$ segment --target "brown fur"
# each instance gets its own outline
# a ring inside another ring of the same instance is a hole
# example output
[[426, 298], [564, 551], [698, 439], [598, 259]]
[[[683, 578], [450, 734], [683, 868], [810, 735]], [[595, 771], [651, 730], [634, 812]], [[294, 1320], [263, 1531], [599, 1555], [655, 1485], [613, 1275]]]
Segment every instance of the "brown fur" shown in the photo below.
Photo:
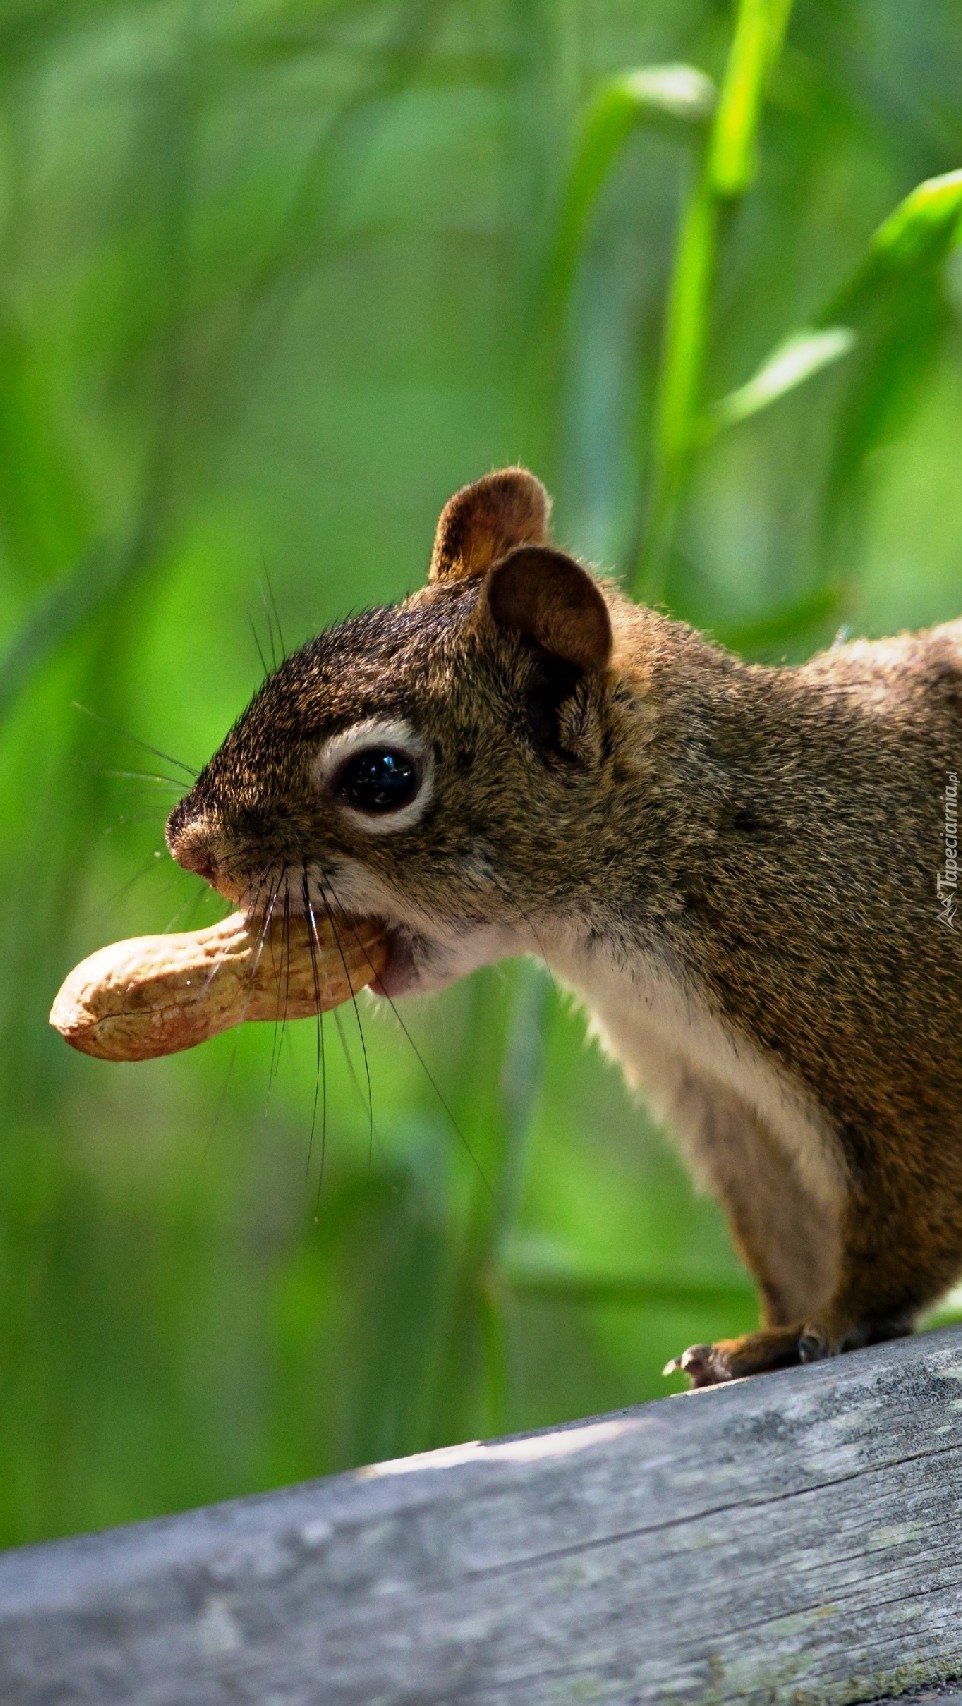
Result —
[[[371, 895], [422, 984], [463, 969], [452, 943], [477, 940], [479, 957], [536, 948], [588, 995], [607, 977], [641, 1036], [663, 988], [677, 989], [702, 1017], [672, 1065], [669, 1108], [689, 1152], [727, 1209], [738, 1248], [760, 1282], [766, 1327], [746, 1340], [696, 1347], [680, 1361], [697, 1384], [822, 1355], [908, 1329], [962, 1271], [962, 931], [940, 918], [936, 894], [947, 776], [962, 772], [962, 622], [886, 641], [839, 646], [798, 668], [749, 667], [689, 629], [597, 585], [575, 561], [543, 547], [548, 500], [532, 476], [509, 469], [457, 494], [441, 516], [428, 587], [395, 608], [371, 612], [331, 630], [287, 660], [265, 684], [169, 823], [171, 851], [247, 905], [264, 906], [268, 873], [310, 872], [328, 905]], [[374, 836], [319, 791], [312, 763], [325, 740], [369, 717], [406, 719], [433, 754], [433, 794], [417, 824]], [[697, 1040], [707, 1028], [745, 1061], [744, 1083]], [[791, 1121], [823, 1147], [814, 1163], [785, 1143]], [[753, 1086], [769, 1079], [787, 1110], [784, 1130]], [[286, 876], [291, 905], [298, 905], [299, 884]]]

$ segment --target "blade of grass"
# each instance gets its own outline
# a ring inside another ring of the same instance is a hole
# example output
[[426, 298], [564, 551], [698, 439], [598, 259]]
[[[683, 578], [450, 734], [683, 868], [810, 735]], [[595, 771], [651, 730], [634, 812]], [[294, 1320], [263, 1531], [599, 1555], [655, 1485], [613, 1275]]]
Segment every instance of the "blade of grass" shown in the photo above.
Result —
[[0, 463], [0, 529], [18, 579], [32, 590], [63, 563], [76, 557], [91, 534], [93, 504], [76, 469], [76, 462], [50, 396], [49, 377], [44, 353], [17, 322], [12, 306], [0, 309], [0, 440], [4, 448]]
[[684, 209], [666, 313], [653, 442], [653, 467], [646, 534], [632, 580], [634, 595], [655, 603], [663, 595], [665, 571], [692, 448], [692, 426], [701, 389], [715, 268], [719, 205], [707, 169], [703, 166]]
[[825, 307], [815, 323], [823, 326], [860, 316], [873, 309], [887, 286], [904, 282], [909, 277], [937, 269], [962, 239], [962, 168], [925, 180], [915, 187], [874, 232], [864, 261], [838, 293]]
[[[649, 65], [621, 73], [599, 84], [580, 115], [546, 260], [534, 268], [535, 292], [533, 304], [525, 317], [523, 409], [529, 420], [526, 436], [532, 443], [532, 457], [546, 472], [555, 461], [558, 424], [563, 412], [558, 392], [559, 378], [566, 370], [565, 321], [588, 232], [600, 197], [631, 136], [643, 129], [664, 129], [684, 141], [703, 141], [716, 98], [714, 83], [706, 74], [689, 64]], [[530, 423], [536, 418], [541, 424], [537, 429]]]
[[682, 216], [666, 313], [653, 446], [653, 464], [646, 530], [630, 579], [633, 592], [653, 602], [663, 596], [665, 575], [680, 503], [697, 440], [696, 428], [709, 335], [721, 216], [749, 189], [756, 171], [756, 141], [765, 82], [777, 61], [790, 19], [791, 0], [740, 0], [734, 33], [709, 138]]
[[872, 234], [865, 257], [848, 279], [817, 314], [810, 325], [789, 335], [771, 351], [748, 381], [705, 409], [694, 438], [702, 446], [718, 433], [755, 416], [822, 371], [852, 352], [869, 331], [913, 313], [920, 283], [935, 274], [962, 239], [962, 171], [954, 171], [918, 184]]
[[545, 294], [547, 315], [559, 314], [568, 296], [587, 226], [602, 189], [629, 135], [647, 125], [663, 125], [684, 135], [702, 134], [716, 102], [712, 79], [691, 65], [651, 65], [620, 74], [600, 84], [585, 108], [580, 120], [549, 265]]
[[703, 445], [718, 433], [758, 414], [818, 373], [833, 365], [853, 350], [857, 342], [857, 333], [851, 327], [834, 326], [823, 329], [806, 329], [792, 334], [777, 345], [748, 381], [705, 410], [696, 436]]
[[765, 80], [780, 55], [791, 13], [792, 0], [743, 0], [737, 15], [736, 26], [711, 139], [710, 177], [716, 194], [725, 199], [743, 195], [754, 180], [757, 169], [757, 140]]

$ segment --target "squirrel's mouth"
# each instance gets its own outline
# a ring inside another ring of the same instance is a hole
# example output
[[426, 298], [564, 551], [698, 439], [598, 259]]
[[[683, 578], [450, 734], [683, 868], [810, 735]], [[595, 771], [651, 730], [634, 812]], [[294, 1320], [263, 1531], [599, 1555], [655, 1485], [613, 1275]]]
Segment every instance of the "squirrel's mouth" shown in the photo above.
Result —
[[338, 882], [337, 886], [302, 879], [295, 868], [285, 872], [266, 904], [263, 884], [253, 882], [249, 873], [218, 871], [212, 881], [213, 886], [258, 925], [263, 926], [266, 917], [280, 922], [286, 917], [330, 918], [336, 937], [349, 944], [360, 918], [380, 931], [387, 956], [385, 963], [368, 985], [372, 993], [389, 1000], [445, 984], [452, 979], [445, 969], [446, 955], [441, 945], [408, 924], [386, 918], [377, 908], [365, 905], [365, 895], [354, 886], [349, 899], [344, 889], [353, 885]]
[[420, 958], [417, 951], [418, 938], [402, 927], [385, 926], [384, 933], [388, 951], [387, 961], [379, 976], [374, 979], [370, 986], [373, 993], [391, 1000], [410, 992], [419, 984], [421, 975]]

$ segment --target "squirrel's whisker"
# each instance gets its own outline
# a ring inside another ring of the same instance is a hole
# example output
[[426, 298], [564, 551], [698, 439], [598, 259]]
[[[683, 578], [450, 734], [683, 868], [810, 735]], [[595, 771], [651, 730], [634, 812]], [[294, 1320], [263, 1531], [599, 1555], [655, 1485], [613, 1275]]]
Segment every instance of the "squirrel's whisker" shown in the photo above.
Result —
[[544, 970], [547, 974], [555, 994], [560, 1001], [562, 993], [551, 967], [540, 932], [527, 912], [519, 907], [520, 915], [530, 932], [539, 952]]
[[[350, 1050], [342, 1019], [341, 1008], [334, 1008], [332, 1014], [347, 1072], [353, 1090], [362, 1109], [366, 1108], [366, 1098], [357, 1073], [354, 1060]], [[374, 1141], [381, 1147], [377, 1131], [372, 1118], [372, 1124]]]
[[[322, 888], [321, 896], [344, 970], [347, 981], [352, 990], [351, 999], [361, 1047], [367, 1090], [367, 1099], [369, 1126], [369, 1153], [373, 1152], [373, 1130], [374, 1126], [373, 1103], [373, 1094], [368, 1053], [357, 997], [354, 991], [333, 911]], [[330, 888], [329, 878], [324, 872], [324, 882]], [[343, 918], [343, 909], [339, 908]]]
[[[391, 996], [384, 994], [391, 1010], [442, 1108], [470, 1159], [492, 1201], [495, 1201], [495, 1192], [453, 1112]], [[327, 871], [323, 875], [325, 885], [330, 891], [341, 914], [343, 922], [347, 925], [363, 955], [371, 963], [366, 947], [340, 902]], [[322, 889], [322, 896], [340, 952], [343, 956], [330, 906]], [[354, 1002], [357, 1013], [356, 996]], [[365, 1065], [367, 1060], [365, 1049]]]
[[[151, 871], [156, 869], [157, 853], [153, 851], [147, 861], [102, 904], [96, 907], [90, 915], [91, 919], [99, 921], [102, 917], [113, 910], [119, 901]], [[176, 874], [172, 872], [165, 893], [176, 879]], [[120, 826], [116, 824], [103, 832], [105, 835]]]
[[[117, 829], [148, 823], [156, 825], [158, 820], [156, 811], [140, 813], [126, 813], [120, 814], [114, 823], [105, 825], [100, 833], [103, 838], [116, 833]], [[155, 857], [162, 857], [167, 849], [161, 848], [156, 851]]]
[[254, 642], [262, 668], [263, 674], [263, 679], [266, 680], [270, 672], [252, 615], [248, 611], [248, 620]]
[[184, 783], [182, 779], [173, 778], [154, 773], [150, 773], [94, 766], [95, 773], [103, 777], [114, 779], [134, 780], [164, 787], [179, 793], [183, 791]]
[[[209, 990], [220, 968], [223, 964], [228, 950], [225, 946], [221, 953], [215, 958], [206, 977], [204, 985], [205, 992]], [[254, 981], [262, 950], [267, 926], [265, 926], [260, 935], [251, 968], [250, 972], [251, 994], [253, 994]], [[250, 1001], [250, 996], [244, 1008], [245, 1015]], [[258, 888], [258, 894], [263, 889], [263, 882]]]
[[73, 708], [105, 726], [166, 763], [172, 764], [175, 769], [182, 771], [192, 781], [196, 779], [200, 773], [198, 769], [189, 765], [164, 751], [150, 744], [115, 722], [90, 708], [74, 701]]
[[321, 1147], [318, 1183], [318, 1201], [322, 1187], [326, 1160], [327, 1112], [326, 1061], [321, 1006], [320, 986], [317, 960], [318, 944], [318, 935], [314, 911], [311, 903], [306, 859], [302, 868], [302, 888], [304, 905], [310, 928], [309, 939], [312, 973], [317, 1011], [317, 1053], [315, 1087], [307, 1161], [307, 1171], [309, 1175], [313, 1144], [316, 1129], [319, 1091], [323, 1085], [321, 1132]]
[[[261, 561], [264, 580], [261, 584], [261, 596], [268, 614], [268, 619], [274, 621], [271, 630], [271, 643], [272, 657], [274, 654], [273, 625], [276, 625], [277, 636], [280, 648], [280, 662], [286, 658], [287, 652], [276, 599], [267, 564], [266, 555], [262, 548], [261, 555]], [[265, 582], [270, 602], [268, 607], [268, 600], [263, 590]]]
[[281, 963], [277, 983], [277, 999], [274, 1024], [274, 1034], [269, 1076], [269, 1088], [272, 1088], [279, 1065], [287, 1023], [290, 981], [290, 895], [287, 883], [288, 867], [283, 867], [280, 880], [284, 885], [282, 923], [282, 938], [280, 946]]
[[177, 924], [186, 918], [188, 922], [194, 917], [201, 904], [210, 897], [210, 891], [201, 889], [190, 895], [165, 926], [164, 935], [172, 932]]

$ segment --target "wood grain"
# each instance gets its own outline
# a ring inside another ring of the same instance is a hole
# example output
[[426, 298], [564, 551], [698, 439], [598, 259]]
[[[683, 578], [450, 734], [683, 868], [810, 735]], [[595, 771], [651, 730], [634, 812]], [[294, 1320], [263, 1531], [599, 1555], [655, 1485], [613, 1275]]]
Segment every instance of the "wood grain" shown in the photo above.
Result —
[[0, 1558], [0, 1699], [5, 1705], [288, 1706], [564, 1706], [577, 1702], [749, 1702], [759, 1706], [876, 1702], [911, 1692], [962, 1701], [962, 1332], [951, 1329], [829, 1362], [681, 1397], [538, 1435], [458, 1448], [123, 1530], [8, 1553]]

